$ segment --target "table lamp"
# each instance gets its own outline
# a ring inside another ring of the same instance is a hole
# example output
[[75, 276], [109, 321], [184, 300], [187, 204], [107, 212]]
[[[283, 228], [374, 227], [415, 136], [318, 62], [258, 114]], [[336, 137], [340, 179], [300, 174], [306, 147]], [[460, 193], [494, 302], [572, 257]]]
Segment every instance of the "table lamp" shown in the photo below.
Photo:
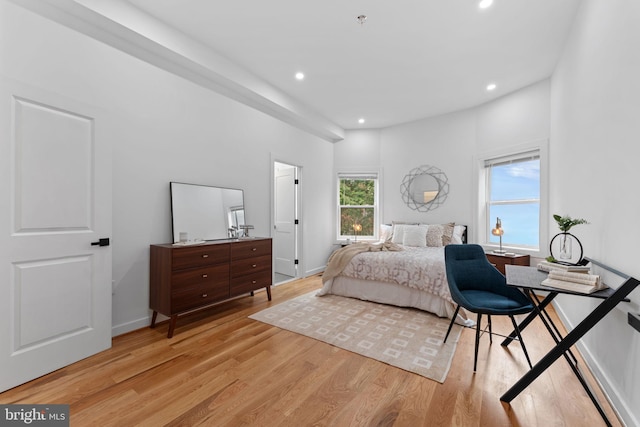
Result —
[[354, 223], [356, 224], [353, 224], [353, 228], [355, 233], [355, 242], [357, 242], [357, 237], [358, 233], [362, 231], [362, 225], [358, 223]]
[[502, 235], [504, 234], [504, 230], [501, 225], [501, 221], [499, 217], [498, 216], [495, 227], [491, 231], [492, 235], [497, 236], [499, 236], [500, 240], [500, 246], [498, 250], [495, 250], [492, 252], [502, 254], [506, 253], [506, 250], [503, 250], [502, 245]]

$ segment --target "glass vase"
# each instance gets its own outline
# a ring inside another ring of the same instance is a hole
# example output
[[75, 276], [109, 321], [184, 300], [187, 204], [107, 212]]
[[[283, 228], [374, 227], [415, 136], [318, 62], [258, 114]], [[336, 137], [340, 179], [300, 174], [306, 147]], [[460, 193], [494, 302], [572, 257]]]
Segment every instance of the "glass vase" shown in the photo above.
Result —
[[562, 259], [567, 260], [572, 258], [572, 240], [569, 234], [565, 233], [560, 235], [560, 247], [559, 258]]

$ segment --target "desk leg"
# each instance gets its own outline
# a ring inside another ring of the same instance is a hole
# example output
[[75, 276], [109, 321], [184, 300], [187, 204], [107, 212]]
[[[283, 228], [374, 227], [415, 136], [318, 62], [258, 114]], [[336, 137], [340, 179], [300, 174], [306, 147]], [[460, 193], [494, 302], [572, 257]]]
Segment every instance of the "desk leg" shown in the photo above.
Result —
[[[532, 310], [519, 325], [520, 331], [521, 333], [538, 315], [537, 310]], [[550, 292], [539, 304], [535, 304], [536, 301], [531, 300], [535, 307], [536, 305], [540, 310], [544, 311], [544, 309], [555, 297], [558, 294], [554, 292]], [[501, 344], [503, 346], [507, 346], [517, 337], [517, 333], [514, 329], [507, 338], [505, 338]], [[532, 297], [527, 293], [533, 291], [528, 291], [524, 293], [531, 299]]]
[[[516, 397], [558, 359], [566, 353], [581, 338], [620, 302], [640, 284], [638, 280], [633, 278], [629, 278], [608, 298], [599, 305], [581, 322], [570, 332], [551, 350], [528, 372], [505, 393], [501, 396], [500, 400], [504, 402], [508, 403]], [[592, 398], [594, 404], [603, 418], [607, 425], [611, 425], [604, 412], [597, 401]]]

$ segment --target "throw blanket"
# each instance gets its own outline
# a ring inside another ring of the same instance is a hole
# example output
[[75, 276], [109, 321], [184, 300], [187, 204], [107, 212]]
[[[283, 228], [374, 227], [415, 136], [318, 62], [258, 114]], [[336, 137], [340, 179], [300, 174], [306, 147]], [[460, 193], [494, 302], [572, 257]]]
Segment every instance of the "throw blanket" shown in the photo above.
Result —
[[322, 282], [324, 283], [340, 274], [349, 263], [353, 257], [360, 253], [367, 252], [394, 251], [403, 251], [402, 247], [392, 242], [374, 243], [362, 242], [349, 245], [335, 251], [329, 258], [328, 264], [322, 276]]

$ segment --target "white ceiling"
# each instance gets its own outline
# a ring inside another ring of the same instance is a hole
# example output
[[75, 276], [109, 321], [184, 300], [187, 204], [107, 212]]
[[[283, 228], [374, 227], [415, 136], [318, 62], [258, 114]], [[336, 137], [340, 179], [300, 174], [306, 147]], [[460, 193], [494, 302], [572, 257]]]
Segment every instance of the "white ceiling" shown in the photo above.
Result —
[[[549, 77], [562, 51], [580, 0], [494, 0], [493, 6], [483, 10], [478, 7], [478, 0], [66, 0], [10, 0], [16, 3], [165, 69], [330, 141], [343, 139], [345, 129], [381, 128], [475, 106]], [[496, 90], [488, 93], [485, 88], [491, 82], [498, 84]], [[299, 70], [307, 76], [302, 82], [293, 77]], [[360, 26], [355, 17], [367, 15], [366, 23]]]
[[[560, 55], [580, 0], [496, 0], [489, 9], [478, 9], [478, 0], [268, 0], [223, 1], [201, 0], [127, 0], [134, 6], [211, 48], [217, 53], [261, 78], [344, 129], [384, 127], [474, 106], [549, 77]], [[488, 94], [485, 88], [490, 81], [499, 85], [494, 92]], [[303, 71], [306, 77], [303, 82], [295, 81], [294, 73]], [[365, 25], [359, 25], [355, 17], [362, 14], [368, 16]], [[360, 117], [367, 119], [364, 125], [357, 124]]]

